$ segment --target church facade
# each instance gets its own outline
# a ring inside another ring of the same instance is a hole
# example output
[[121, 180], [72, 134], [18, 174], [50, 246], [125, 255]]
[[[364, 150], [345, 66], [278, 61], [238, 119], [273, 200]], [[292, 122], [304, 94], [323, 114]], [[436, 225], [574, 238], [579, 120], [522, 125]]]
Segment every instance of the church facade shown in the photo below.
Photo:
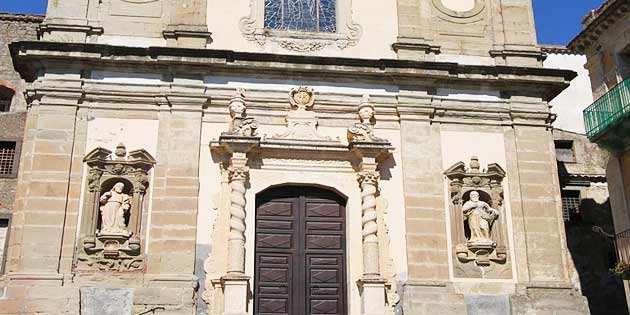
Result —
[[575, 72], [542, 68], [543, 53], [537, 45], [530, 1], [496, 0], [407, 0], [372, 2], [345, 0], [181, 0], [49, 1], [47, 17], [38, 28], [40, 40], [15, 42], [10, 47], [15, 68], [28, 83], [26, 94], [28, 110], [8, 246], [0, 313], [101, 314], [480, 314], [588, 314], [565, 238], [549, 101], [567, 87]]

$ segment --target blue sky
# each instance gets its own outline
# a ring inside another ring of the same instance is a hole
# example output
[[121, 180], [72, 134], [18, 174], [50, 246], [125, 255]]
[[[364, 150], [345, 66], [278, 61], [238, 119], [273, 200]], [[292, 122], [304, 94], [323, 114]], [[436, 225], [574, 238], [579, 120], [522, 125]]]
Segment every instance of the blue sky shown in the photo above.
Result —
[[[539, 43], [550, 44], [566, 44], [581, 30], [581, 19], [592, 9], [596, 8], [604, 2], [604, 0], [533, 0]], [[44, 14], [46, 9], [46, 0], [0, 0], [0, 12], [27, 13]]]

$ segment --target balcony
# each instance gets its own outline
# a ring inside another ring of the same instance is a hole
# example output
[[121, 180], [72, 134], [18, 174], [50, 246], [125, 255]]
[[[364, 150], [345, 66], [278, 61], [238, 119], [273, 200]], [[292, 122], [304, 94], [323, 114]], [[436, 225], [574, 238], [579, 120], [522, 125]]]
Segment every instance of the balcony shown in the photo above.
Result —
[[[626, 118], [630, 115], [630, 77], [617, 85], [587, 108], [583, 111], [586, 131], [588, 138], [592, 141], [597, 142], [609, 131], [620, 124]], [[623, 138], [623, 131], [613, 136]], [[605, 141], [620, 143], [618, 138], [610, 141]]]
[[617, 250], [618, 263], [618, 267], [620, 272], [625, 272], [630, 269], [630, 230], [626, 230], [626, 231], [619, 233], [615, 235], [615, 242]]

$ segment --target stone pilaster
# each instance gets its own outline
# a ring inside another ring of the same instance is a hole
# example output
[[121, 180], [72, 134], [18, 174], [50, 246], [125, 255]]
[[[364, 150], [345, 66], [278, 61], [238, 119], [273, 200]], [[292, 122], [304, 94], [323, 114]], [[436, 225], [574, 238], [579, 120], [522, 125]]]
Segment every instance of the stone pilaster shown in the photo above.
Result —
[[207, 0], [184, 0], [182, 1], [172, 1], [171, 10], [171, 20], [169, 25], [163, 32], [163, 36], [167, 41], [167, 45], [171, 47], [200, 48], [205, 48], [207, 44], [211, 42], [211, 34], [208, 30], [206, 21], [207, 5]]
[[62, 1], [48, 1], [46, 18], [42, 24], [38, 27], [38, 31], [42, 39], [48, 41], [74, 42], [79, 43], [86, 42], [89, 37], [95, 35], [99, 35], [103, 33], [103, 28], [98, 26], [90, 26], [87, 18], [89, 5], [89, 0], [66, 0]]

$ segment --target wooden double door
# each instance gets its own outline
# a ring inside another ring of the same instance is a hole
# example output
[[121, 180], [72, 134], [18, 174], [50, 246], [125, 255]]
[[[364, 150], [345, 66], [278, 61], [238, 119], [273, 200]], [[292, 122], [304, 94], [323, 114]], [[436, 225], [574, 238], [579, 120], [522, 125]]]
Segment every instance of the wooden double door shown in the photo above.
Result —
[[283, 186], [267, 190], [257, 195], [256, 201], [254, 307], [254, 313], [258, 315], [274, 315], [285, 314], [290, 315], [347, 314], [346, 298], [345, 199], [331, 191], [315, 187]]

